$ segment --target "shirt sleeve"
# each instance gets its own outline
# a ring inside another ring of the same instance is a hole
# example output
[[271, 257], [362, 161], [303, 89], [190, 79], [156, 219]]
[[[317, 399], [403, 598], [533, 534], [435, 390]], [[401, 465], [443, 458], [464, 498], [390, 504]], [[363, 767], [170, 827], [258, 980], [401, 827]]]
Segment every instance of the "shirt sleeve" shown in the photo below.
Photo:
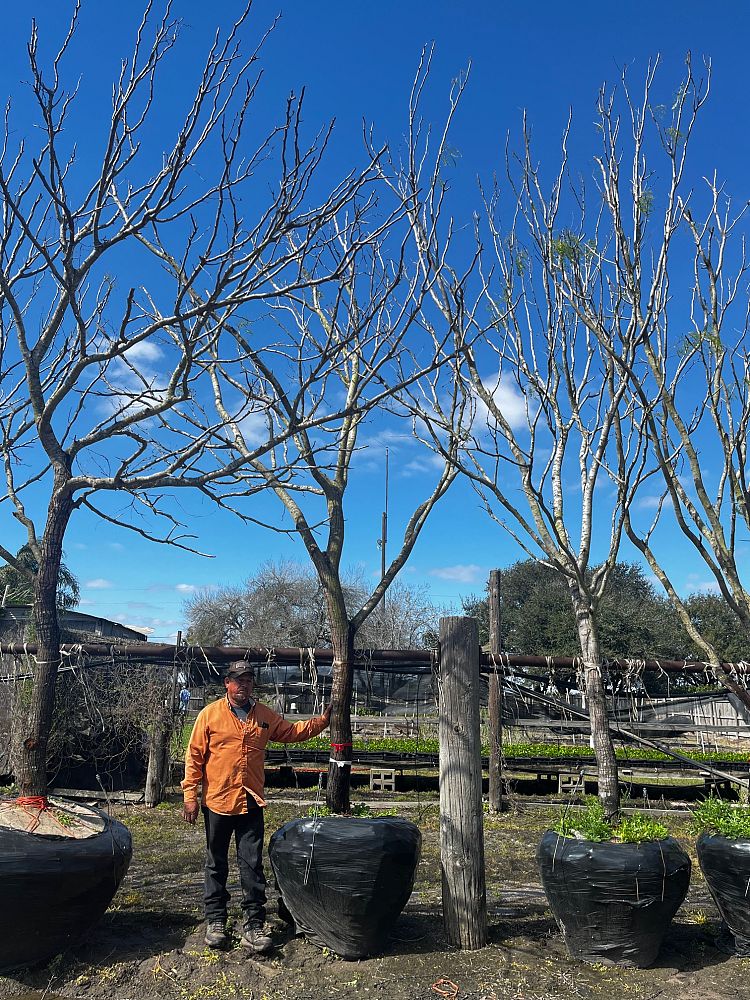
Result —
[[208, 751], [208, 728], [201, 712], [196, 720], [191, 735], [186, 752], [185, 761], [185, 776], [181, 784], [183, 790], [185, 803], [195, 803], [198, 799], [198, 787], [203, 783], [204, 765]]
[[292, 723], [273, 712], [269, 722], [269, 740], [274, 742], [291, 743], [302, 742], [320, 734], [328, 725], [328, 719], [324, 716], [320, 716], [304, 721]]

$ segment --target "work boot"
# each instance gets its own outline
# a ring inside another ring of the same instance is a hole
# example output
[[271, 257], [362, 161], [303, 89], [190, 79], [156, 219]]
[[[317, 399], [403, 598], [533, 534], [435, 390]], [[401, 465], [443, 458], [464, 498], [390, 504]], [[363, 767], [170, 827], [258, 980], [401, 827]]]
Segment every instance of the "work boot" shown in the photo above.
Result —
[[221, 920], [212, 920], [207, 923], [205, 938], [205, 943], [208, 947], [216, 949], [222, 949], [226, 948], [228, 941], [226, 930], [225, 921]]
[[241, 938], [241, 943], [250, 950], [256, 953], [265, 953], [271, 950], [272, 946], [272, 939], [265, 931], [263, 923], [258, 920], [251, 920], [246, 922], [243, 928]]

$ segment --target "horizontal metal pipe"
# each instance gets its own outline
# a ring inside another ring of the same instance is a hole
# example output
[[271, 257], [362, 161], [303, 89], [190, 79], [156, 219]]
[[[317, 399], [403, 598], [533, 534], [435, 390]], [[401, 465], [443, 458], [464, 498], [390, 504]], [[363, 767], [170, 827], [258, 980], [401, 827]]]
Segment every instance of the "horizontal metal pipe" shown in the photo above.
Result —
[[[135, 644], [82, 643], [61, 645], [62, 658], [83, 654], [108, 657], [127, 656], [155, 662], [178, 660], [185, 663], [223, 664], [237, 660], [246, 660], [254, 664], [273, 663], [281, 665], [333, 664], [334, 653], [330, 648], [310, 648], [215, 646], [182, 645], [177, 651], [175, 645], [144, 642]], [[438, 651], [418, 649], [369, 649], [355, 652], [354, 668], [400, 671], [429, 672], [433, 663], [439, 659]], [[524, 667], [579, 669], [581, 662], [579, 657], [551, 657], [535, 655], [504, 653], [497, 656], [482, 652], [480, 656], [480, 671], [486, 673]], [[602, 666], [607, 670], [636, 672], [643, 670], [671, 673], [710, 673], [711, 666], [702, 661], [651, 659], [614, 659], [603, 661]], [[36, 656], [38, 646], [31, 643], [0, 643], [0, 655]], [[737, 663], [722, 663], [718, 667], [722, 673], [750, 674], [750, 662], [741, 661]]]

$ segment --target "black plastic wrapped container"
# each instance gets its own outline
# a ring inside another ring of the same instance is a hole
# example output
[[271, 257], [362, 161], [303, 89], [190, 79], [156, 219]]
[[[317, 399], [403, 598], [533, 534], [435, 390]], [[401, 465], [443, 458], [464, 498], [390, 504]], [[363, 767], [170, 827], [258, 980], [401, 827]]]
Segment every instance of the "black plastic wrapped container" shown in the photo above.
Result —
[[0, 826], [0, 971], [42, 962], [78, 943], [105, 912], [129, 866], [132, 854], [131, 836], [126, 827], [97, 810], [89, 810], [98, 820], [99, 832], [81, 839], [32, 833]]
[[691, 868], [690, 858], [674, 838], [637, 844], [586, 841], [564, 837], [552, 831], [546, 831], [539, 846], [537, 858], [545, 893], [572, 957], [590, 963], [607, 962], [626, 966], [647, 967], [656, 960], [665, 932], [687, 893]]
[[713, 898], [728, 930], [735, 942], [726, 942], [737, 955], [750, 958], [750, 894], [747, 889], [750, 884], [750, 839], [730, 839], [722, 836], [703, 833], [697, 841], [698, 860]]
[[382, 952], [395, 922], [411, 894], [421, 846], [421, 833], [414, 824], [404, 819], [387, 817], [369, 819], [327, 817], [316, 819], [298, 819], [286, 824], [272, 836], [269, 846], [269, 857], [283, 900], [297, 928], [315, 943], [347, 958], [360, 958]]

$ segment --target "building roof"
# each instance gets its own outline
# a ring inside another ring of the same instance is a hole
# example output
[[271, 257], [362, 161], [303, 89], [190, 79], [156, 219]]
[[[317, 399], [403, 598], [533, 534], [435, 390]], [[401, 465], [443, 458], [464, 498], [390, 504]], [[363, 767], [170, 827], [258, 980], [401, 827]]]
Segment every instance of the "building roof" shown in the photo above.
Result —
[[[99, 641], [103, 638], [114, 641], [124, 641], [131, 642], [146, 641], [146, 634], [130, 627], [103, 617], [74, 610], [60, 610], [58, 616], [61, 629], [65, 636], [72, 635], [72, 641]], [[0, 609], [0, 637], [22, 634], [32, 617], [32, 606], [27, 604], [10, 604]]]

